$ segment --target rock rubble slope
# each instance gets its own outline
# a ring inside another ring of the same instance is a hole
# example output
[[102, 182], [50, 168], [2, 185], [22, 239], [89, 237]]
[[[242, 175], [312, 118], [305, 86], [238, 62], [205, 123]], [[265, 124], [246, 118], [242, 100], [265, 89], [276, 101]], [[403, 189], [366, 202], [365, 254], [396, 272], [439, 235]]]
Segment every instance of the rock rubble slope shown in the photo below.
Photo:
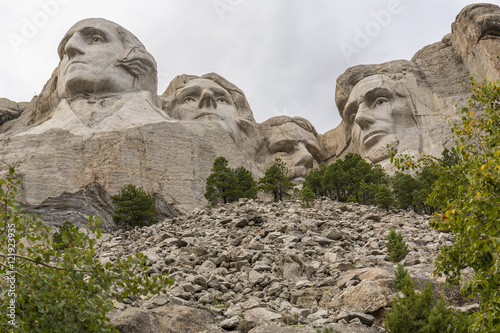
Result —
[[[223, 332], [227, 331], [260, 332], [316, 332], [316, 328], [333, 327], [339, 332], [384, 332], [382, 322], [384, 314], [396, 292], [393, 283], [395, 266], [388, 258], [385, 247], [387, 235], [392, 228], [402, 232], [410, 250], [403, 263], [419, 286], [429, 279], [436, 287], [442, 281], [432, 277], [433, 263], [440, 247], [452, 242], [452, 235], [429, 230], [428, 217], [401, 211], [388, 213], [375, 207], [341, 203], [324, 199], [316, 201], [313, 208], [303, 208], [299, 201], [273, 202], [247, 200], [211, 209], [196, 209], [192, 213], [148, 227], [108, 234], [98, 242], [98, 256], [101, 261], [112, 261], [122, 256], [141, 252], [149, 256], [147, 275], [167, 272], [175, 279], [175, 283], [166, 294], [147, 298], [126, 298], [123, 303], [116, 302], [110, 318], [121, 332]], [[448, 289], [443, 295], [457, 307], [465, 304], [457, 290]]]

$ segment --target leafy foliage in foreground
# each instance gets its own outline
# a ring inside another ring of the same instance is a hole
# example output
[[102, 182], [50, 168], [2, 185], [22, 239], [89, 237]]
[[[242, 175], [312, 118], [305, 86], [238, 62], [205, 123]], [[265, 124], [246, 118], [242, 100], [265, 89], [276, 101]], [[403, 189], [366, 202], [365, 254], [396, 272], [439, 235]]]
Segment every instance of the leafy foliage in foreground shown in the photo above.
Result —
[[442, 163], [436, 158], [425, 156], [416, 161], [406, 156], [391, 157], [396, 165], [402, 169], [417, 168], [430, 165], [438, 171], [439, 178], [435, 184], [427, 202], [437, 209], [431, 221], [431, 226], [438, 230], [448, 230], [454, 235], [455, 243], [442, 249], [436, 263], [436, 274], [440, 276], [445, 274], [448, 283], [459, 284], [461, 277], [461, 270], [467, 267], [474, 269], [475, 275], [473, 279], [463, 284], [462, 292], [474, 296], [478, 296], [480, 301], [480, 311], [474, 314], [471, 332], [500, 332], [500, 81], [478, 83], [471, 79], [471, 95], [467, 107], [461, 108], [462, 122], [454, 126], [452, 131], [454, 136], [456, 158], [450, 158], [447, 163]]
[[68, 244], [72, 244], [77, 237], [78, 231], [78, 227], [74, 226], [70, 221], [65, 221], [58, 231], [54, 233], [52, 238], [53, 244], [55, 250], [63, 250], [69, 246]]
[[113, 216], [113, 220], [117, 226], [127, 227], [146, 226], [156, 223], [159, 213], [155, 206], [155, 197], [145, 192], [142, 187], [137, 187], [134, 185], [130, 184], [121, 188], [119, 193], [111, 197], [111, 200], [115, 206], [115, 210]]
[[[88, 233], [81, 232], [75, 228], [71, 228], [71, 239], [62, 235], [62, 242], [65, 246], [64, 252], [56, 249], [61, 243], [50, 241], [50, 228], [36, 217], [26, 215], [16, 202], [17, 186], [20, 184], [13, 179], [15, 169], [11, 168], [9, 177], [0, 180], [0, 262], [0, 275], [15, 279], [15, 297], [0, 297], [0, 307], [5, 310], [13, 299], [15, 303], [15, 317], [11, 323], [10, 318], [4, 315], [0, 316], [0, 331], [30, 332], [118, 332], [110, 323], [106, 315], [113, 307], [112, 299], [122, 300], [130, 294], [139, 295], [155, 294], [163, 290], [174, 282], [166, 275], [150, 276], [141, 273], [147, 269], [145, 256], [139, 252], [135, 257], [129, 256], [112, 262], [102, 263], [95, 258], [95, 241], [101, 237], [98, 218], [90, 216], [86, 228]], [[9, 285], [1, 282], [0, 293], [8, 291]], [[9, 248], [4, 244], [15, 244]], [[89, 233], [96, 234], [94, 239]]]

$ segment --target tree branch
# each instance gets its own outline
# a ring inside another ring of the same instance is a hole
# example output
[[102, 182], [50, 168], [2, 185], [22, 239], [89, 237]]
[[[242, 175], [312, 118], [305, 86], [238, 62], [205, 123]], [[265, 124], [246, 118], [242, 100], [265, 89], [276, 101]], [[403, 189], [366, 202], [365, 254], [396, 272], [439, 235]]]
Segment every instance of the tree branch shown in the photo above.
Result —
[[[27, 260], [39, 265], [47, 267], [53, 269], [68, 271], [68, 269], [51, 265], [43, 263], [44, 262], [39, 262], [31, 258], [16, 254], [12, 256], [14, 256], [17, 258], [19, 258]], [[80, 272], [85, 272], [85, 271], [77, 269], [75, 269], [75, 271]], [[1, 257], [7, 258], [7, 256], [3, 254], [0, 254]]]

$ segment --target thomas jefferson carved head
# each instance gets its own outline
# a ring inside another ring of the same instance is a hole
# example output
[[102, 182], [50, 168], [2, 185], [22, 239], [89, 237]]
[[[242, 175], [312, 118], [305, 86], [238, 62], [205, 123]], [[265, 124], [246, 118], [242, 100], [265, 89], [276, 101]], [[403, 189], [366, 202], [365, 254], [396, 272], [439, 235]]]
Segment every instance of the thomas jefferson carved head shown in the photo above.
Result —
[[157, 86], [156, 63], [154, 59], [146, 50], [142, 43], [131, 33], [118, 24], [99, 18], [92, 18], [80, 21], [70, 28], [59, 45], [58, 53], [61, 60], [57, 70], [57, 92], [60, 98], [72, 99], [78, 96], [104, 96], [119, 93], [137, 91], [149, 91], [156, 96]]
[[256, 123], [245, 96], [241, 90], [227, 80], [215, 73], [210, 73], [202, 76], [182, 75], [178, 76], [172, 81], [167, 89], [162, 96], [163, 104], [163, 109], [173, 118], [181, 120], [194, 121], [213, 121], [218, 123], [227, 130], [234, 139], [238, 141], [241, 131], [247, 132], [254, 128]]

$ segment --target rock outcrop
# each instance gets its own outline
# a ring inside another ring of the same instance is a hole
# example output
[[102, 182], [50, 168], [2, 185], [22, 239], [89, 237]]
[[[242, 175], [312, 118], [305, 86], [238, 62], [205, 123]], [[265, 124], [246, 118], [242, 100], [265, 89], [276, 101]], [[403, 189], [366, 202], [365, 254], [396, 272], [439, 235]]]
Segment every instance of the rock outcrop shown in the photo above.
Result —
[[[458, 15], [452, 26], [452, 31], [440, 41], [422, 48], [410, 61], [398, 60], [376, 65], [361, 65], [350, 68], [338, 78], [335, 95], [337, 106], [343, 120], [337, 129], [325, 133], [325, 153], [328, 161], [332, 161], [350, 151], [357, 152], [366, 159], [379, 164], [390, 171], [387, 145], [400, 153], [405, 153], [416, 156], [423, 154], [439, 156], [443, 149], [451, 146], [450, 124], [458, 121], [460, 117], [456, 109], [456, 104], [465, 105], [469, 95], [467, 88], [471, 75], [480, 81], [484, 79], [493, 80], [500, 78], [500, 61], [497, 57], [499, 52], [500, 28], [500, 7], [490, 4], [473, 4], [465, 7]], [[345, 145], [334, 145], [329, 142], [341, 142]]]
[[[433, 263], [440, 247], [451, 244], [453, 240], [450, 234], [429, 230], [428, 217], [405, 211], [387, 213], [375, 207], [340, 203], [326, 199], [316, 201], [314, 208], [303, 208], [299, 202], [265, 202], [257, 200], [247, 200], [211, 209], [197, 209], [185, 216], [165, 220], [154, 226], [108, 234], [97, 243], [97, 255], [100, 261], [112, 261], [120, 257], [141, 252], [149, 257], [147, 274], [169, 273], [176, 281], [166, 295], [125, 299], [124, 303], [115, 303], [115, 309], [110, 315], [114, 324], [119, 324], [120, 332], [139, 332], [133, 328], [137, 321], [145, 322], [141, 332], [172, 332], [161, 327], [174, 327], [179, 320], [174, 313], [188, 313], [195, 318], [188, 320], [197, 328], [180, 332], [224, 332], [228, 330], [243, 330], [256, 332], [315, 332], [315, 328], [334, 327], [339, 332], [384, 332], [381, 321], [396, 292], [393, 282], [395, 266], [389, 259], [385, 248], [387, 235], [392, 227], [402, 233], [410, 250], [403, 263], [420, 289], [427, 280], [456, 307], [474, 302], [458, 295], [457, 289], [439, 289], [443, 279], [432, 277]], [[204, 326], [198, 326], [199, 318], [207, 318]], [[289, 325], [301, 325], [305, 328], [294, 328]]]
[[9, 121], [18, 118], [21, 114], [26, 108], [30, 102], [21, 102], [17, 103], [6, 98], [0, 98], [0, 126]]

